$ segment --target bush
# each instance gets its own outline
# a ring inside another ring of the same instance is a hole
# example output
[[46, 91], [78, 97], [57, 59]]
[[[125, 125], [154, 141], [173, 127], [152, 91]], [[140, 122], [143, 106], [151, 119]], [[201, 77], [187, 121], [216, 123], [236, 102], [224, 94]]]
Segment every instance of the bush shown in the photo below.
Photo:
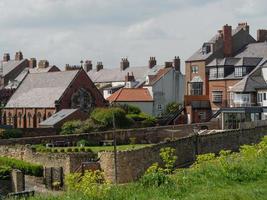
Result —
[[175, 165], [177, 158], [177, 156], [175, 156], [175, 149], [170, 147], [168, 147], [160, 149], [160, 156], [162, 160], [164, 163], [166, 172], [168, 173], [172, 173], [174, 170]]
[[90, 145], [88, 140], [83, 139], [79, 141], [78, 140], [77, 145], [78, 147], [82, 147], [89, 146]]
[[23, 132], [21, 130], [17, 129], [5, 129], [1, 134], [1, 138], [4, 139], [15, 138], [19, 138], [23, 136]]
[[75, 173], [66, 175], [65, 182], [69, 191], [80, 192], [86, 195], [92, 199], [98, 199], [103, 197], [106, 196], [106, 195], [110, 188], [108, 183], [105, 181], [104, 177], [103, 172], [102, 172], [98, 170], [94, 171], [86, 171], [83, 176], [79, 173]]
[[83, 123], [79, 120], [73, 120], [75, 121], [71, 121], [65, 122], [61, 128], [61, 130], [60, 134], [65, 135], [74, 134], [78, 131], [77, 130], [81, 128], [82, 124]]
[[118, 104], [117, 106], [123, 109], [126, 113], [127, 114], [140, 114], [141, 112], [140, 108], [139, 107], [128, 104]]
[[140, 184], [144, 187], [157, 187], [161, 185], [166, 184], [170, 182], [170, 178], [165, 174], [164, 169], [160, 168], [158, 164], [159, 163], [155, 163], [149, 167], [144, 175], [140, 180]]
[[98, 124], [102, 125], [107, 128], [112, 128], [113, 126], [113, 116], [114, 116], [116, 128], [126, 128], [131, 126], [132, 125], [132, 121], [127, 118], [124, 110], [120, 108], [116, 108], [96, 108], [91, 114], [91, 118]]
[[166, 114], [172, 113], [178, 110], [180, 105], [179, 103], [175, 102], [171, 102], [167, 104], [164, 112]]
[[10, 178], [10, 175], [12, 168], [8, 166], [2, 165], [4, 166], [0, 165], [0, 180], [6, 180]]
[[43, 167], [41, 165], [33, 164], [20, 160], [18, 160], [11, 158], [4, 157], [0, 157], [0, 165], [4, 165], [10, 167], [14, 169], [18, 169], [22, 171], [24, 174], [28, 175], [39, 176], [39, 177], [43, 175]]

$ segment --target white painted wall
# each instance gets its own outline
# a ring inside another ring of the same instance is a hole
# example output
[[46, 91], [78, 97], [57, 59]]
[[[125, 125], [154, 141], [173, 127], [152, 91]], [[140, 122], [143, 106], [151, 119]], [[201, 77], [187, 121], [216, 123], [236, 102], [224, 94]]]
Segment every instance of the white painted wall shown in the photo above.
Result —
[[264, 78], [265, 81], [267, 81], [267, 67], [262, 67], [262, 74]]
[[140, 108], [141, 111], [151, 115], [153, 115], [153, 102], [118, 102], [116, 103], [122, 104], [126, 104], [135, 106]]
[[[167, 104], [171, 102], [177, 102], [182, 104], [184, 100], [184, 76], [179, 72], [174, 71], [176, 70], [170, 70], [168, 73], [152, 86], [152, 90], [154, 102], [154, 116], [157, 116], [161, 114], [164, 110]], [[161, 107], [161, 109], [158, 108]]]

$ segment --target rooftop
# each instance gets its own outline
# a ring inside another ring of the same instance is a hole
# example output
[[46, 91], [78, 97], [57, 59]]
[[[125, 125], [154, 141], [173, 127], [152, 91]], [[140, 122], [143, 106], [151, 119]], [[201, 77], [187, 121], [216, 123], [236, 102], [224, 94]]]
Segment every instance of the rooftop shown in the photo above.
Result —
[[6, 106], [7, 108], [12, 107], [36, 107], [34, 108], [42, 107], [42, 108], [46, 107], [48, 108], [55, 107], [55, 101], [60, 99], [60, 98], [71, 82], [75, 77], [79, 71], [75, 70], [73, 71], [64, 71], [49, 73], [33, 73], [28, 74], [24, 80], [20, 85], [16, 91], [8, 102]]
[[152, 102], [153, 100], [153, 99], [150, 94], [148, 89], [146, 88], [121, 88], [121, 89], [112, 94], [111, 96], [106, 99], [110, 102]]

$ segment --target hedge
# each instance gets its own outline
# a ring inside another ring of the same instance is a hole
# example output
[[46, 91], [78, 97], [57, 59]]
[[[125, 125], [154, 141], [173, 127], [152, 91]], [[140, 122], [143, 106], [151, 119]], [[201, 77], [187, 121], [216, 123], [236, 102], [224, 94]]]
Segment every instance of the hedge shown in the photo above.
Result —
[[18, 169], [22, 171], [24, 174], [29, 175], [40, 177], [43, 176], [43, 167], [40, 165], [29, 163], [24, 161], [11, 158], [5, 157], [0, 157], [0, 166], [6, 166], [14, 169]]

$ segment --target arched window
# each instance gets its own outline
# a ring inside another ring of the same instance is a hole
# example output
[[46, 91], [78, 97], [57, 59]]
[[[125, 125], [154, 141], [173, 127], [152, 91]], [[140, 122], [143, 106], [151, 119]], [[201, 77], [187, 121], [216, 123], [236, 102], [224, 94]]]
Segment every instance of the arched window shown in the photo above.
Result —
[[84, 89], [82, 88], [81, 88], [75, 92], [72, 96], [71, 101], [71, 108], [80, 108], [80, 109], [88, 111], [89, 110], [92, 108], [94, 101], [92, 95]]
[[18, 116], [18, 127], [21, 128], [22, 128], [22, 113], [19, 113]]
[[50, 112], [48, 112], [47, 117], [48, 118], [52, 116], [52, 113]]
[[31, 113], [28, 113], [27, 118], [27, 126], [28, 124], [27, 128], [31, 128], [32, 127], [31, 123], [32, 125], [32, 117]]
[[38, 124], [42, 122], [42, 116], [40, 112], [38, 112], [37, 115], [37, 122]]
[[7, 118], [7, 125], [12, 125], [12, 114], [13, 113], [9, 112]]

